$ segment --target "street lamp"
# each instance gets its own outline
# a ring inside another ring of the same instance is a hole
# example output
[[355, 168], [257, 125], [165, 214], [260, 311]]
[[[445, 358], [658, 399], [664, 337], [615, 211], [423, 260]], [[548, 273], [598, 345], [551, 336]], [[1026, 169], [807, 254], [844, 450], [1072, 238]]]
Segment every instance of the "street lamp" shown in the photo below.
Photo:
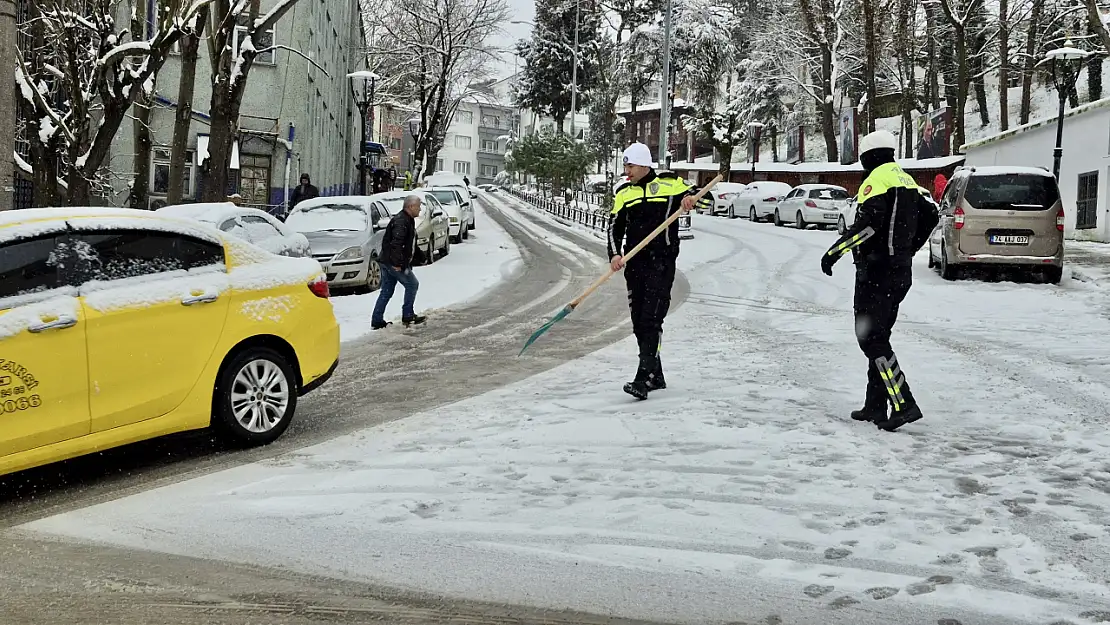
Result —
[[415, 170], [415, 155], [417, 151], [417, 146], [416, 141], [421, 129], [422, 123], [421, 118], [414, 116], [406, 122], [411, 136], [413, 140], [413, 148], [410, 154], [410, 171]]
[[1066, 100], [1068, 95], [1074, 87], [1080, 71], [1080, 63], [1091, 53], [1074, 47], [1070, 38], [1065, 41], [1063, 47], [1050, 50], [1039, 64], [1050, 63], [1053, 82], [1058, 92], [1059, 100], [1059, 110], [1055, 148], [1053, 152], [1053, 175], [1059, 181], [1060, 166], [1062, 157], [1062, 139]]
[[761, 122], [754, 121], [747, 124], [752, 142], [751, 175], [751, 182], [755, 182], [756, 168], [756, 163], [758, 159], [758, 154], [760, 135], [761, 131], [764, 126]]
[[[366, 168], [367, 162], [367, 141], [372, 139], [372, 122], [367, 116], [367, 112], [373, 101], [376, 82], [380, 77], [371, 71], [361, 70], [346, 74], [351, 86], [352, 96], [360, 113], [361, 141], [359, 151], [359, 187], [361, 195], [366, 195], [367, 175]], [[355, 88], [355, 81], [363, 81], [362, 97], [360, 98]], [[366, 95], [366, 82], [370, 84], [369, 96]]]

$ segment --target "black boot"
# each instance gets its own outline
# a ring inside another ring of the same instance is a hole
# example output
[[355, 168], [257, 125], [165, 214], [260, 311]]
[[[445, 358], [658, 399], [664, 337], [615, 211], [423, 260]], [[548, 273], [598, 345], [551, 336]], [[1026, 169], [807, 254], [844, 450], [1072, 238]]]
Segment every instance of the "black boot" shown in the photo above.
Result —
[[641, 356], [635, 379], [631, 382], [626, 383], [623, 388], [625, 392], [641, 400], [647, 399], [650, 390], [649, 381], [654, 368], [654, 358], [646, 358]]
[[656, 356], [655, 361], [655, 365], [652, 371], [649, 375], [646, 381], [649, 390], [662, 390], [667, 388], [666, 382], [662, 370], [661, 360], [659, 356]]
[[423, 324], [426, 320], [426, 316], [418, 315], [414, 315], [412, 318], [402, 319], [402, 322], [405, 327], [409, 327], [411, 325], [416, 325]]
[[877, 427], [885, 431], [892, 432], [905, 425], [917, 421], [923, 417], [922, 412], [918, 406], [895, 355], [889, 357], [876, 359], [876, 367], [880, 373], [880, 377], [888, 391], [888, 395], [892, 409], [887, 419], [876, 423]]
[[903, 426], [921, 419], [924, 415], [919, 407], [916, 403], [911, 406], [895, 413], [891, 414], [889, 418], [883, 421], [877, 423], [877, 427], [885, 431], [892, 432]]
[[876, 423], [886, 420], [888, 415], [888, 391], [877, 370], [873, 365], [868, 367], [868, 380], [864, 404], [862, 408], [851, 413], [851, 419], [858, 421], [864, 421]]

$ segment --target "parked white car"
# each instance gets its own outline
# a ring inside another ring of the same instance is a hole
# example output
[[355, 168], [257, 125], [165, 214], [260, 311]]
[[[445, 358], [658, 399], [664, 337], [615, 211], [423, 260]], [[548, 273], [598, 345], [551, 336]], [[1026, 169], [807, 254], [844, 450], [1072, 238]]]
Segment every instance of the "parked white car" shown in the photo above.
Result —
[[799, 229], [804, 229], [814, 223], [822, 230], [838, 223], [842, 209], [850, 196], [846, 189], [835, 185], [817, 184], [805, 184], [794, 188], [779, 204], [775, 211], [774, 220], [776, 226], [792, 223]]
[[469, 224], [474, 222], [473, 208], [471, 204], [464, 201], [462, 194], [457, 187], [430, 187], [425, 190], [436, 198], [443, 207], [449, 218], [449, 232], [453, 243], [460, 243], [464, 240], [469, 238]]
[[472, 188], [467, 185], [461, 175], [448, 172], [435, 172], [425, 180], [424, 185], [425, 190], [438, 187], [450, 187], [459, 190], [463, 203], [463, 207], [470, 210], [470, 219], [467, 225], [469, 230], [474, 230], [476, 225], [472, 208], [475, 194]]
[[786, 183], [767, 181], [758, 181], [750, 184], [732, 200], [731, 210], [738, 215], [748, 215], [749, 219], [754, 222], [768, 220], [773, 217], [774, 211], [780, 201], [791, 191], [792, 187]]
[[733, 209], [733, 199], [740, 195], [748, 186], [740, 183], [720, 182], [714, 186], [710, 193], [713, 197], [713, 202], [709, 213], [714, 216], [721, 215], [726, 215], [730, 218], [736, 218], [737, 215]]
[[846, 233], [848, 229], [855, 221], [858, 204], [856, 196], [850, 196], [841, 209], [837, 224], [837, 232], [842, 235]]
[[205, 223], [238, 238], [245, 240], [274, 254], [292, 257], [306, 257], [310, 255], [310, 243], [306, 236], [290, 228], [268, 213], [255, 208], [238, 206], [229, 202], [223, 203], [197, 203], [172, 205], [163, 207], [154, 212], [164, 216], [183, 218]]
[[416, 246], [422, 253], [427, 264], [434, 263], [437, 251], [440, 258], [449, 255], [451, 242], [449, 231], [449, 219], [446, 212], [434, 195], [423, 188], [409, 191], [397, 191], [375, 194], [369, 197], [380, 202], [390, 217], [402, 211], [405, 197], [415, 194], [423, 199], [421, 213], [416, 219]]

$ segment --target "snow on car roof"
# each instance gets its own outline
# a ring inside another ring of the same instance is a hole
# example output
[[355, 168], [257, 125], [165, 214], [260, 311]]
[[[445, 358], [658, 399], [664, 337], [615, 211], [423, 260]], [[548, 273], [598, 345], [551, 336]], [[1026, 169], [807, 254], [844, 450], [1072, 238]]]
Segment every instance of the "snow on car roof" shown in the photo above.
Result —
[[846, 190], [843, 186], [821, 183], [808, 183], [799, 185], [795, 188], [808, 190], [821, 189], [833, 189]]
[[156, 213], [164, 216], [188, 218], [211, 223], [218, 223], [228, 218], [251, 212], [264, 212], [248, 207], [240, 207], [230, 202], [220, 203], [203, 203], [172, 205], [157, 209]]
[[379, 199], [385, 194], [377, 194], [369, 196], [354, 195], [344, 196], [323, 196], [302, 201], [298, 203], [294, 210], [298, 210], [318, 206], [340, 204], [345, 204], [363, 207], [369, 206], [375, 199]]
[[1021, 174], [1048, 177], [1052, 177], [1052, 173], [1048, 170], [1037, 167], [1019, 166], [969, 166], [957, 170], [957, 172], [964, 171], [968, 171], [975, 175], [994, 175]]
[[41, 208], [0, 211], [0, 242], [49, 232], [57, 229], [64, 223], [83, 229], [135, 229], [154, 230], [190, 236], [220, 244], [224, 240], [215, 228], [193, 220], [164, 216], [151, 211], [135, 209], [90, 207], [60, 207], [56, 208]]

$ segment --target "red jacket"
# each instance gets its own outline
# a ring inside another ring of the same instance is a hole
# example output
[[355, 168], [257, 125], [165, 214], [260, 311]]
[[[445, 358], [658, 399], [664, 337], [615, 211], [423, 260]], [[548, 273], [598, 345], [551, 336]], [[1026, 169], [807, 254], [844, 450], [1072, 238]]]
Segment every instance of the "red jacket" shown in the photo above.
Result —
[[934, 198], [936, 202], [940, 202], [945, 190], [948, 181], [944, 174], [938, 173], [934, 180]]

